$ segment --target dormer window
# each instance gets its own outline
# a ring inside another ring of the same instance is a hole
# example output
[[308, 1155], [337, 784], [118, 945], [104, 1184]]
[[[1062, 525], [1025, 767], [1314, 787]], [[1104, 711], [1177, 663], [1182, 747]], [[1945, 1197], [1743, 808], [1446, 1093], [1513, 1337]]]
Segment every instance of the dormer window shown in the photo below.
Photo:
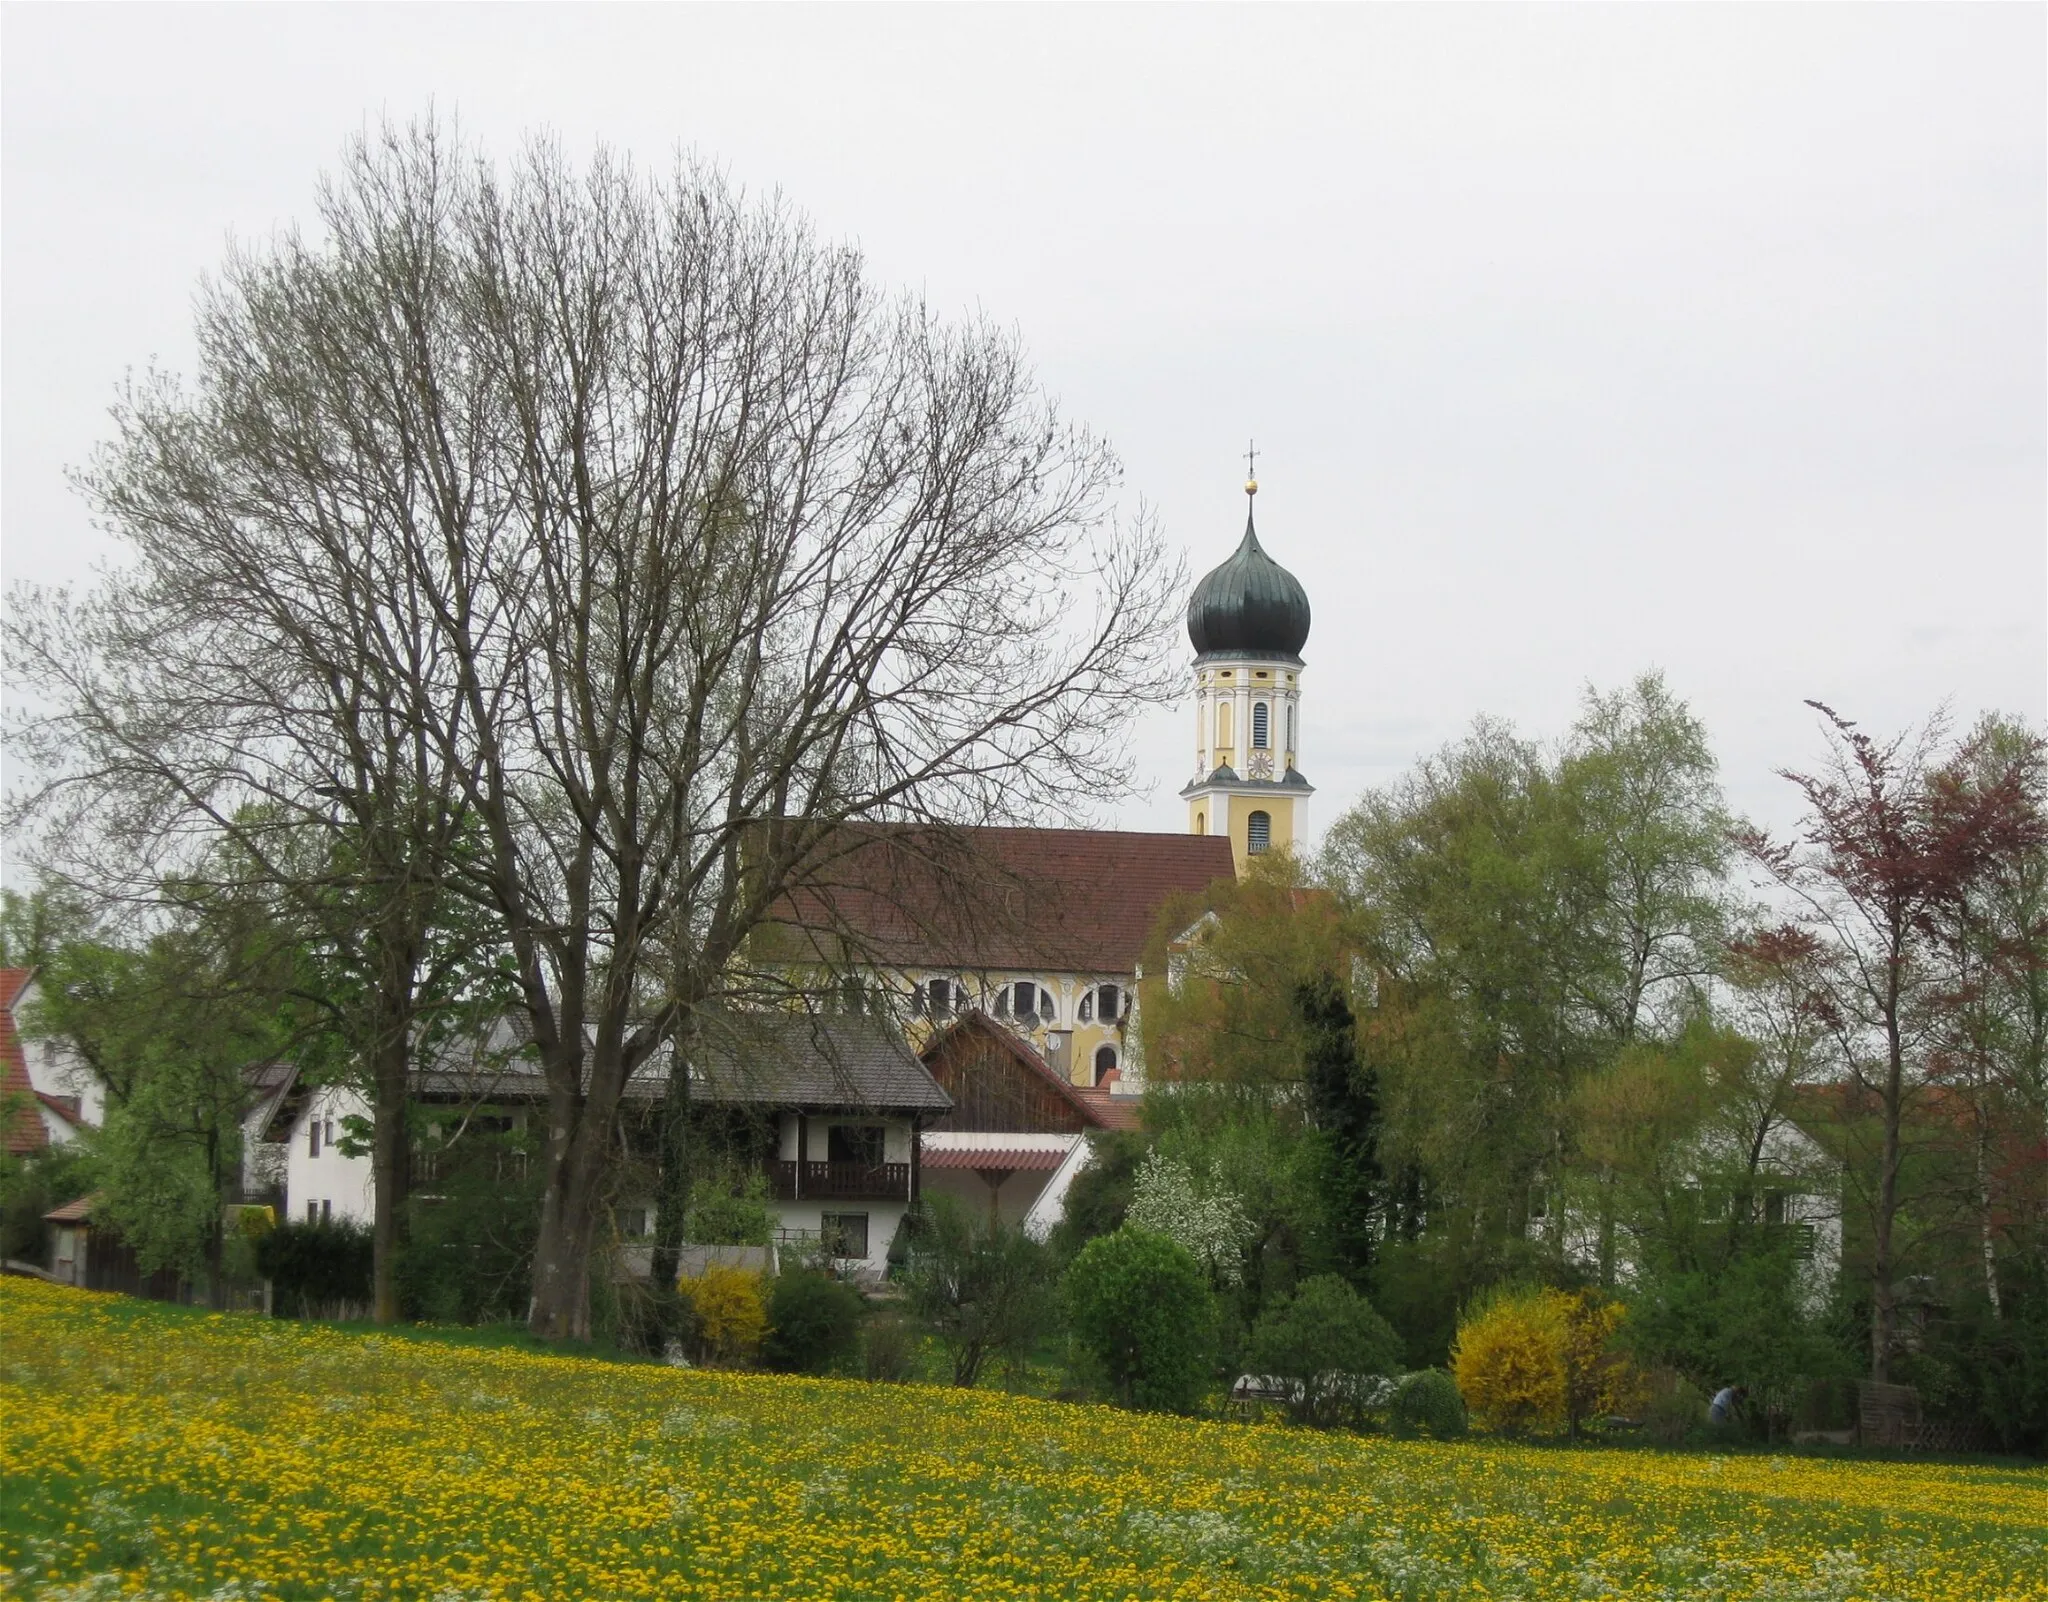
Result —
[[995, 1016], [1028, 1029], [1051, 1024], [1056, 1018], [1056, 1004], [1050, 991], [1032, 980], [1005, 985], [998, 991], [995, 1001]]
[[1081, 1023], [1099, 1022], [1105, 1025], [1115, 1024], [1123, 1019], [1128, 1008], [1128, 994], [1119, 984], [1105, 983], [1090, 988], [1083, 995], [1079, 1005], [1078, 1018]]

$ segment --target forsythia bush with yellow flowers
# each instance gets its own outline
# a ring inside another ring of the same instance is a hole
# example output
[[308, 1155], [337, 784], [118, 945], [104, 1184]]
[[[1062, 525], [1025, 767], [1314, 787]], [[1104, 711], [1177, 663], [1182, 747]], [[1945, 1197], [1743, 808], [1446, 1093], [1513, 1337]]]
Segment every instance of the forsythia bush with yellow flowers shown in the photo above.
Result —
[[766, 1306], [759, 1275], [736, 1267], [713, 1264], [700, 1276], [681, 1280], [678, 1287], [691, 1306], [702, 1356], [717, 1362], [734, 1363], [749, 1359], [758, 1351], [767, 1328]]
[[1509, 1434], [1567, 1431], [1576, 1436], [1587, 1419], [1628, 1409], [1640, 1390], [1640, 1378], [1612, 1344], [1626, 1312], [1621, 1304], [1544, 1288], [1497, 1294], [1461, 1323], [1453, 1355], [1453, 1372], [1469, 1410], [1482, 1427]]

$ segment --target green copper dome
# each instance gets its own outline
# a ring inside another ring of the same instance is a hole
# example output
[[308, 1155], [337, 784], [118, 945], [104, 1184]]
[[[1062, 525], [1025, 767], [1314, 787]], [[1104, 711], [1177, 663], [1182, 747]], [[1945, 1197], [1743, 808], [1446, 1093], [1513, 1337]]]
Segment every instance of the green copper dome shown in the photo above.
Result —
[[1196, 587], [1189, 603], [1187, 618], [1190, 641], [1199, 655], [1230, 654], [1269, 656], [1297, 659], [1310, 631], [1310, 605], [1301, 584], [1262, 550], [1249, 512], [1243, 540], [1230, 558], [1205, 576]]

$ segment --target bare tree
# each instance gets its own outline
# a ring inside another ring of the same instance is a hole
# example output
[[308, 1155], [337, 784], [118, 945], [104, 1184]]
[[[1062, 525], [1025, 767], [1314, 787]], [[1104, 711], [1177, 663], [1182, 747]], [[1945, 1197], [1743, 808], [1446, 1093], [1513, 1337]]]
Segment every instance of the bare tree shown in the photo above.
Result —
[[321, 200], [322, 239], [287, 236], [233, 259], [202, 301], [197, 390], [155, 382], [133, 394], [91, 487], [148, 572], [165, 581], [184, 563], [267, 598], [286, 571], [309, 596], [374, 575], [382, 596], [344, 624], [307, 599], [308, 631], [257, 618], [206, 643], [217, 657], [242, 652], [258, 634], [292, 662], [280, 683], [325, 682], [337, 651], [375, 691], [419, 763], [419, 789], [449, 796], [476, 848], [445, 865], [445, 880], [487, 908], [512, 955], [547, 1085], [546, 1179], [530, 1322], [550, 1338], [583, 1335], [604, 1169], [624, 1088], [732, 986], [748, 938], [848, 820], [992, 821], [1066, 811], [1113, 794], [1126, 777], [1119, 733], [1133, 705], [1172, 692], [1163, 657], [1178, 580], [1146, 526], [1115, 521], [1116, 462], [1100, 441], [1060, 424], [1010, 336], [879, 294], [853, 251], [821, 245], [779, 200], [753, 201], [693, 161], [656, 180], [602, 151], [580, 172], [543, 142], [503, 173], [435, 126], [359, 139]]
[[1799, 921], [1827, 947], [1828, 959], [1811, 970], [1830, 979], [1828, 1009], [1849, 1074], [1850, 1118], [1875, 1117], [1878, 1143], [1871, 1213], [1871, 1378], [1887, 1380], [1896, 1324], [1903, 1158], [1911, 1124], [1929, 1085], [1944, 1012], [1945, 967], [1938, 937], [1940, 922], [1992, 866], [2036, 842], [2040, 825], [2011, 776], [1973, 788], [1941, 761], [1943, 729], [1937, 720], [1917, 733], [1879, 743], [1828, 707], [1812, 701], [1832, 735], [1829, 765], [1817, 774], [1786, 773], [1809, 808], [1799, 839], [1788, 844], [1749, 830], [1741, 840], [1749, 856], [1796, 905]]

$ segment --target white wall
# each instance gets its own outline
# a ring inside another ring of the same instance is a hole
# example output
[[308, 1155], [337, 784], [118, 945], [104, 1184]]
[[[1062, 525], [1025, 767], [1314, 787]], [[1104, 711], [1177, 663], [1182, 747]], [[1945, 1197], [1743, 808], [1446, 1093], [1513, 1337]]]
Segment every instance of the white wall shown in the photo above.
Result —
[[[325, 1087], [314, 1091], [292, 1126], [285, 1164], [285, 1216], [293, 1222], [307, 1222], [310, 1203], [313, 1215], [370, 1222], [374, 1213], [373, 1165], [369, 1157], [347, 1157], [329, 1142], [329, 1126], [334, 1137], [341, 1137], [345, 1116], [368, 1117], [370, 1108], [359, 1094], [343, 1087]], [[322, 1130], [318, 1156], [312, 1155], [311, 1128], [317, 1120]]]
[[[22, 1036], [22, 1049], [33, 1088], [50, 1095], [79, 1097], [82, 1119], [95, 1128], [104, 1122], [105, 1086], [68, 1040], [56, 1037], [31, 1038]], [[18, 1027], [41, 990], [38, 982], [31, 981], [17, 998], [12, 1008]]]

